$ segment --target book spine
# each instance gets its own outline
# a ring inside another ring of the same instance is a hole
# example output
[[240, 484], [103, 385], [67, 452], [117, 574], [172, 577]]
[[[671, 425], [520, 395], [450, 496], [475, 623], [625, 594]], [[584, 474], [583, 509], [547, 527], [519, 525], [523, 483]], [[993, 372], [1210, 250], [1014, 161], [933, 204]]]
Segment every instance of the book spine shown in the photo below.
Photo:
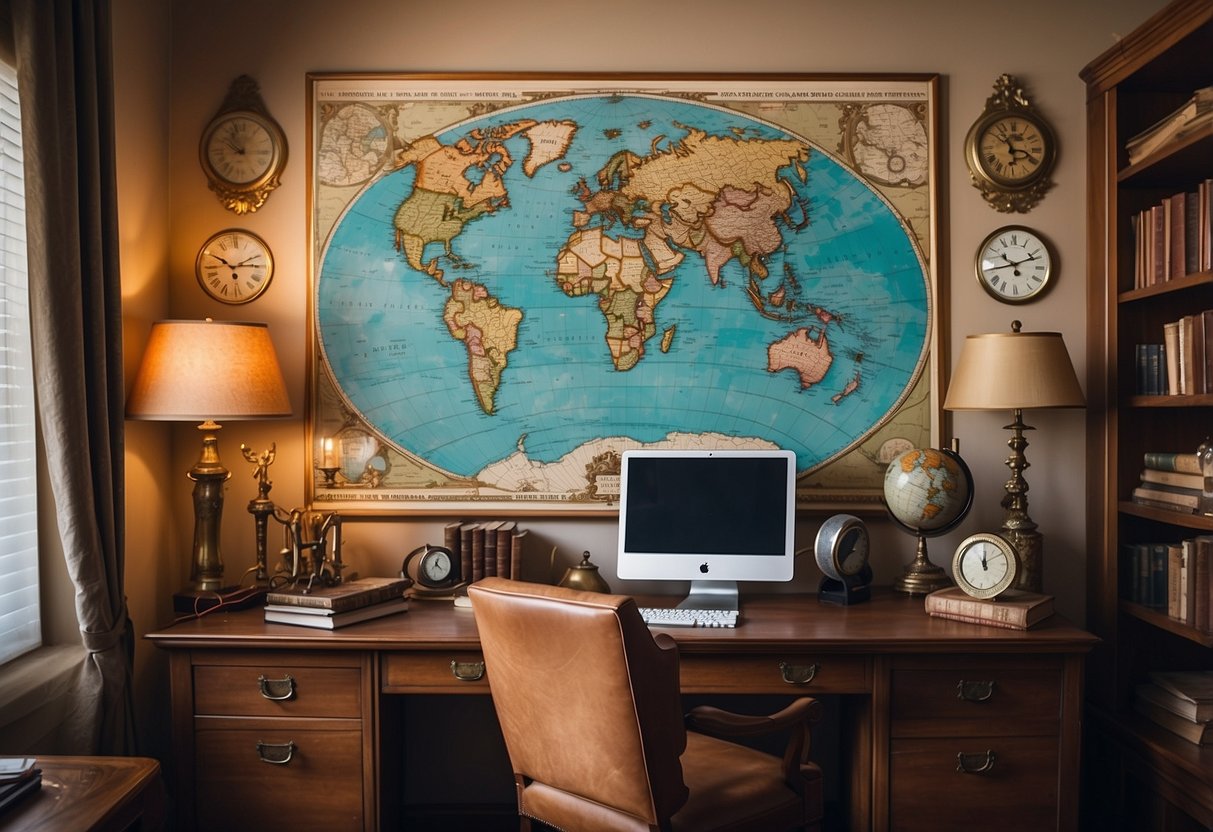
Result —
[[496, 562], [496, 574], [501, 577], [508, 578], [512, 577], [511, 571], [512, 537], [515, 524], [508, 522], [503, 524], [497, 529]]
[[1202, 489], [1203, 479], [1199, 474], [1188, 474], [1171, 471], [1162, 471], [1148, 468], [1142, 470], [1141, 479], [1143, 483], [1176, 486], [1198, 492]]
[[460, 526], [460, 558], [461, 580], [469, 582], [473, 580], [473, 529], [475, 524], [466, 523]]
[[1148, 504], [1161, 504], [1168, 507], [1181, 508], [1193, 511], [1199, 506], [1200, 494], [1183, 493], [1156, 488], [1141, 486], [1137, 486], [1132, 493], [1133, 501]]
[[1200, 475], [1201, 471], [1198, 459], [1195, 453], [1145, 452], [1144, 457], [1144, 467], [1158, 470], [1194, 474]]
[[483, 551], [484, 577], [493, 577], [497, 575], [497, 556], [496, 552], [497, 542], [497, 530], [500, 523], [493, 522], [483, 525], [484, 535]]
[[445, 524], [443, 531], [443, 546], [451, 552], [453, 565], [455, 572], [453, 578], [457, 581], [463, 579], [462, 562], [460, 547], [460, 530], [463, 523], [457, 522]]
[[1210, 559], [1213, 555], [1213, 538], [1205, 536], [1196, 538], [1195, 557], [1195, 567], [1191, 575], [1192, 579], [1193, 603], [1193, 626], [1202, 631], [1210, 631]]
[[515, 580], [522, 580], [523, 549], [525, 540], [527, 536], [527, 530], [522, 529], [517, 531], [512, 535], [511, 546], [511, 558], [510, 577]]
[[354, 594], [334, 597], [312, 595], [297, 593], [269, 593], [266, 597], [266, 603], [280, 605], [322, 609], [335, 613], [345, 612], [401, 597], [405, 587], [404, 582], [400, 582], [368, 589]]
[[472, 528], [472, 581], [475, 582], [485, 578], [484, 542], [485, 540], [485, 533], [484, 528], [478, 524]]
[[926, 597], [925, 606], [928, 613], [950, 618], [983, 624], [987, 623], [1014, 629], [1027, 629], [1026, 609], [1020, 606], [1008, 605], [999, 605], [964, 599], [941, 597], [933, 594]]

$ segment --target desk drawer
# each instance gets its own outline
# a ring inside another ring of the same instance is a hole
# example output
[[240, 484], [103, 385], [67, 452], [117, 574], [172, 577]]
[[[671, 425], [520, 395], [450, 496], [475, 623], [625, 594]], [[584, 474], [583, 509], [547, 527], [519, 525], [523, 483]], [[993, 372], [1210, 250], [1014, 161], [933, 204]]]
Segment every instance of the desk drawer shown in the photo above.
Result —
[[398, 694], [407, 693], [489, 693], [488, 679], [484, 669], [483, 655], [478, 651], [431, 652], [429, 653], [387, 654], [382, 657], [382, 689], [384, 693]]
[[892, 674], [891, 716], [893, 736], [1056, 736], [1060, 729], [1062, 693], [1062, 666], [1054, 659], [1007, 661], [973, 656], [963, 661], [956, 658], [940, 661], [904, 659], [896, 662]]
[[197, 829], [202, 830], [248, 830], [258, 832], [279, 829], [363, 829], [364, 819], [362, 733], [357, 720], [351, 725], [334, 724], [317, 731], [316, 721], [258, 720], [259, 728], [209, 727], [210, 720], [198, 720], [195, 734]]
[[682, 655], [680, 662], [680, 682], [683, 693], [745, 693], [764, 694], [869, 693], [871, 689], [871, 667], [866, 657], [803, 653], [782, 655], [734, 656]]
[[193, 667], [195, 713], [201, 715], [215, 715], [359, 718], [361, 714], [361, 670], [357, 667], [324, 667], [274, 662], [261, 665], [216, 665], [200, 664]]
[[[890, 774], [891, 799], [889, 828], [904, 832], [981, 828], [983, 823], [992, 823], [998, 829], [1040, 830], [1057, 828], [1059, 768], [1057, 739], [1040, 737], [998, 737], [977, 739], [933, 738], [894, 740], [891, 745]], [[958, 757], [965, 753], [967, 772], [958, 771]]]

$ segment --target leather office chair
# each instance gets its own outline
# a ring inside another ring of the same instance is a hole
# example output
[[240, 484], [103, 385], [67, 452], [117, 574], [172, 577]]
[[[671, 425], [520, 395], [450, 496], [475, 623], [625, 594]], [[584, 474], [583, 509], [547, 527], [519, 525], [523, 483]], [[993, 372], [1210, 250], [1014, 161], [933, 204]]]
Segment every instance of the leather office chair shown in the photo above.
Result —
[[[567, 832], [620, 832], [627, 830], [682, 832], [818, 830], [822, 814], [821, 770], [807, 759], [811, 723], [820, 717], [820, 702], [803, 697], [773, 716], [740, 716], [709, 707], [696, 708], [684, 719], [680, 706], [678, 650], [672, 637], [650, 633], [632, 599], [488, 577], [468, 589], [481, 640], [490, 689], [514, 773], [522, 832], [530, 832], [532, 819]], [[755, 736], [789, 728], [790, 739], [783, 759], [708, 735]]]

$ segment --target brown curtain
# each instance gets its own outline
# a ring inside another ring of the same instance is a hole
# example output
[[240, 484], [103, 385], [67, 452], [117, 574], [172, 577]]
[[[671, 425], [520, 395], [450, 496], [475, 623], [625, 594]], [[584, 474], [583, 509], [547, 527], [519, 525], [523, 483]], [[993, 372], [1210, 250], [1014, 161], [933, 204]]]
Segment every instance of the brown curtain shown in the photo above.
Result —
[[110, 12], [107, 0], [10, 0], [25, 152], [29, 275], [37, 400], [60, 533], [70, 573], [75, 584], [77, 613], [88, 657], [81, 673], [69, 754], [130, 754], [135, 752], [132, 688], [134, 639], [124, 593], [124, 479], [121, 309], [113, 123]]

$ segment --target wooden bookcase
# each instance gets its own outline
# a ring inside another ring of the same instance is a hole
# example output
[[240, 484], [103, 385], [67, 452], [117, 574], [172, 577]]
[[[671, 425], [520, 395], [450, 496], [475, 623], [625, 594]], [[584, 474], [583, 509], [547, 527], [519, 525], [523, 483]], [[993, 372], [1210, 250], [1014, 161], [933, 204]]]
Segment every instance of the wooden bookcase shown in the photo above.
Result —
[[1145, 451], [1195, 451], [1202, 439], [1213, 434], [1213, 396], [1136, 396], [1135, 344], [1162, 342], [1163, 323], [1213, 307], [1213, 272], [1205, 271], [1135, 290], [1133, 215], [1177, 192], [1195, 189], [1198, 182], [1213, 175], [1213, 125], [1129, 165], [1124, 141], [1180, 106], [1199, 88], [1213, 84], [1213, 0], [1176, 0], [1081, 70], [1087, 86], [1088, 145], [1088, 627], [1103, 640], [1089, 661], [1085, 766], [1088, 799], [1083, 801], [1084, 828], [1185, 830], [1213, 828], [1213, 746], [1196, 746], [1138, 716], [1132, 707], [1133, 688], [1152, 669], [1213, 668], [1213, 636], [1126, 600], [1121, 561], [1122, 545], [1139, 542], [1173, 542], [1213, 532], [1213, 518], [1133, 505], [1129, 496], [1139, 482]]

